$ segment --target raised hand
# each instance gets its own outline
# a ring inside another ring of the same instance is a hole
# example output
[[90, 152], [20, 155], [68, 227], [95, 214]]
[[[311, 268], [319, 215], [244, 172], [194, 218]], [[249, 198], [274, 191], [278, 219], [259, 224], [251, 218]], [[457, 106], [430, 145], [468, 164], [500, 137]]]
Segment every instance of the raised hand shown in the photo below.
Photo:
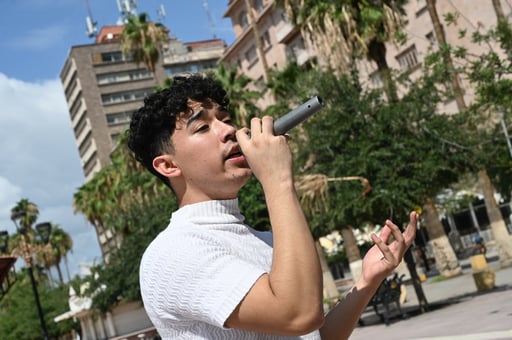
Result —
[[419, 217], [418, 213], [412, 211], [410, 214], [410, 220], [403, 234], [398, 227], [390, 220], [386, 221], [380, 236], [372, 234], [371, 237], [375, 244], [367, 253], [363, 260], [363, 268], [362, 279], [369, 283], [381, 282], [386, 277], [397, 267], [402, 260], [405, 252], [412, 243], [416, 235], [416, 228]]

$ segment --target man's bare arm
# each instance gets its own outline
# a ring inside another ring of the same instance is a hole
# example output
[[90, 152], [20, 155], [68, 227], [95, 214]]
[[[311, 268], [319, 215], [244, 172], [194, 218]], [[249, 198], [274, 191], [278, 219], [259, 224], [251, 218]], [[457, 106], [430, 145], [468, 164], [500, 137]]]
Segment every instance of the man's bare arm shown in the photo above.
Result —
[[399, 229], [395, 224], [388, 220], [386, 222], [380, 237], [372, 234], [372, 238], [375, 244], [364, 257], [362, 277], [334, 309], [330, 311], [326, 317], [323, 327], [320, 329], [323, 340], [333, 340], [348, 339], [361, 315], [363, 311], [383, 280], [397, 267], [402, 260], [405, 252], [412, 243], [416, 234], [416, 225], [419, 217], [416, 212], [411, 212], [408, 226], [402, 234]]
[[272, 118], [266, 117], [261, 120], [251, 121], [251, 135], [250, 140], [245, 131], [237, 133], [238, 140], [253, 172], [262, 185], [264, 191], [272, 227], [274, 244], [272, 267], [270, 273], [261, 276], [226, 322], [226, 326], [230, 327], [283, 335], [298, 335], [307, 333], [319, 328], [323, 324], [322, 283], [322, 276], [313, 238], [294, 189], [291, 155], [285, 136], [273, 136]]

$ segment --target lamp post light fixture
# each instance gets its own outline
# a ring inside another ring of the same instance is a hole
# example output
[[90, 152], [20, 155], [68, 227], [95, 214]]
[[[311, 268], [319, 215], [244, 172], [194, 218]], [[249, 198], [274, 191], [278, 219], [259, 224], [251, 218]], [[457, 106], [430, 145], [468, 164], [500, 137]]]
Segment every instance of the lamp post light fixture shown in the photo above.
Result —
[[[22, 219], [24, 218], [24, 214], [22, 213], [11, 214], [11, 218], [19, 232], [21, 236], [21, 244], [24, 260], [27, 266], [28, 273], [30, 278], [39, 318], [44, 339], [48, 340], [49, 338], [43, 312], [41, 306], [38, 291], [33, 272], [33, 262], [31, 250], [29, 243], [27, 241], [27, 235], [28, 227], [22, 223]], [[41, 223], [35, 226], [38, 233], [41, 228], [45, 234], [46, 232], [47, 236], [41, 235], [44, 242], [46, 236], [46, 242], [49, 240], [49, 234], [51, 230], [51, 223]]]
[[0, 254], [3, 254], [7, 252], [8, 241], [9, 235], [8, 237], [8, 232], [4, 230], [5, 231], [0, 231]]

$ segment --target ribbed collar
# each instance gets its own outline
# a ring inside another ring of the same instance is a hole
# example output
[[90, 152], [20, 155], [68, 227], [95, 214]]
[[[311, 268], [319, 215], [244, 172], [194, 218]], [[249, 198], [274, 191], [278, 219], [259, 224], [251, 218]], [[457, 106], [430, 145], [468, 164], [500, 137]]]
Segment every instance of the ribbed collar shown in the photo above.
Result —
[[190, 222], [201, 224], [206, 223], [210, 224], [221, 223], [243, 223], [245, 217], [240, 213], [238, 198], [225, 200], [214, 200], [196, 203], [183, 206], [172, 214], [172, 220], [186, 220]]

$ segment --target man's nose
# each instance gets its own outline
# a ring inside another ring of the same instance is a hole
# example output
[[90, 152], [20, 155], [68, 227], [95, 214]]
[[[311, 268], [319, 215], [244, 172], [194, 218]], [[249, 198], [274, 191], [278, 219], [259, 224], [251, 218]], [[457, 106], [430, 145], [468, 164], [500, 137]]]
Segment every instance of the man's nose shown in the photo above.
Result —
[[218, 127], [218, 132], [222, 142], [224, 142], [230, 140], [234, 140], [236, 137], [236, 130], [234, 126], [230, 123], [228, 123], [219, 120], [217, 123]]

